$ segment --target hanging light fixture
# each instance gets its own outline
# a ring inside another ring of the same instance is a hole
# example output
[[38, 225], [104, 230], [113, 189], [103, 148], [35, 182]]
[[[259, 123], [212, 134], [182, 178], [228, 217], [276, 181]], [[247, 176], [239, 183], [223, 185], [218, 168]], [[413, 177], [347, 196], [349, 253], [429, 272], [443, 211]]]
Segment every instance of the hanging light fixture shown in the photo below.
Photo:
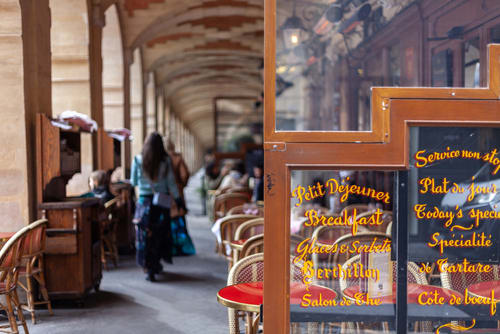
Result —
[[296, 1], [294, 1], [293, 12], [292, 16], [286, 19], [284, 23], [281, 28], [282, 29], [285, 46], [288, 49], [292, 49], [299, 45], [303, 40], [305, 36], [306, 30], [303, 24], [301, 19], [296, 15]]
[[314, 32], [319, 35], [323, 35], [330, 31], [333, 27], [336, 24], [342, 19], [343, 15], [343, 9], [342, 5], [337, 3], [333, 3], [325, 12], [320, 18], [314, 27]]

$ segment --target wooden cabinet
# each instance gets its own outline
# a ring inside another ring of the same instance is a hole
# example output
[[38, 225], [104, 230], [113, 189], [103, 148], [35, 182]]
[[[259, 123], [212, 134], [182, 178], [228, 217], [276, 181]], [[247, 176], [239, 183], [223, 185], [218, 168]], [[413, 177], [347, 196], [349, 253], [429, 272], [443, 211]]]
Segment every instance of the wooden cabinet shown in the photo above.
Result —
[[45, 261], [45, 270], [47, 288], [51, 298], [83, 298], [93, 288], [98, 288], [102, 276], [100, 255], [99, 214], [103, 209], [99, 200], [94, 198], [66, 198], [66, 184], [74, 174], [80, 172], [81, 151], [80, 146], [80, 132], [74, 128], [64, 130], [54, 125], [51, 120], [44, 115], [37, 114], [37, 195], [39, 216], [48, 219], [47, 238]]
[[98, 153], [99, 157], [98, 162], [98, 169], [107, 171], [111, 171], [115, 169], [121, 165], [121, 143], [118, 139], [112, 138], [104, 129], [100, 128], [97, 133], [98, 143]]
[[62, 202], [46, 202], [39, 205], [42, 218], [48, 219], [47, 238], [45, 260], [47, 288], [52, 299], [59, 298], [82, 298], [93, 288], [98, 289], [102, 276], [100, 253], [100, 243], [98, 219], [101, 206], [99, 199], [68, 199]]

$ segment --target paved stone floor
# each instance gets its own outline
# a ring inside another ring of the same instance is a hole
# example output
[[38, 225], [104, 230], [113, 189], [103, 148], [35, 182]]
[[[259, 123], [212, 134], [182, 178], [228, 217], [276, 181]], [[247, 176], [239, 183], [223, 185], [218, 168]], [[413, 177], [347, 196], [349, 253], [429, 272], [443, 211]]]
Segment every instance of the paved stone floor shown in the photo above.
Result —
[[187, 218], [189, 231], [194, 241], [197, 252], [195, 256], [174, 258], [174, 265], [164, 265], [165, 272], [156, 283], [147, 282], [141, 270], [135, 266], [134, 257], [121, 257], [119, 267], [104, 272], [100, 292], [89, 295], [84, 306], [80, 308], [69, 303], [58, 304], [53, 317], [49, 316], [47, 310], [39, 310], [38, 315], [39, 322], [35, 325], [28, 321], [29, 331], [34, 334], [45, 333], [51, 334], [66, 333], [81, 334], [102, 333], [139, 333], [144, 334], [155, 333], [178, 334], [182, 333], [191, 334], [201, 333], [206, 334], [228, 334], [227, 315], [226, 308], [216, 302], [216, 292], [225, 285], [227, 274], [227, 263], [214, 253], [215, 238], [210, 231], [208, 220], [205, 216], [199, 216], [200, 206], [196, 189], [199, 182], [194, 176], [186, 192], [190, 214]]

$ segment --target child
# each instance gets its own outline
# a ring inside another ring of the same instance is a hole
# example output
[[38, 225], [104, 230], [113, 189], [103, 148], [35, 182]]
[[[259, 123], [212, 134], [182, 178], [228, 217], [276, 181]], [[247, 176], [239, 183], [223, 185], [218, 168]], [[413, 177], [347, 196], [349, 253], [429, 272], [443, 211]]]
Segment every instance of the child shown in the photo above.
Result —
[[99, 170], [92, 172], [89, 178], [89, 186], [91, 191], [88, 196], [100, 198], [104, 203], [114, 198], [114, 197], [109, 190], [109, 185], [108, 176], [106, 172], [102, 170]]

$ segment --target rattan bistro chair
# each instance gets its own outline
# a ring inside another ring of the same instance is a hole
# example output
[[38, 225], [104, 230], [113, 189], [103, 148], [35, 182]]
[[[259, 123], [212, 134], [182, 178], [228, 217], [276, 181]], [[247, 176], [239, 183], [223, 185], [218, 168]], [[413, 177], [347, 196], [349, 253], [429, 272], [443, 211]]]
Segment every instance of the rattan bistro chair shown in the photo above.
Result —
[[[243, 242], [256, 235], [263, 234], [264, 232], [264, 218], [256, 218], [247, 221], [238, 226], [234, 234], [234, 240], [238, 241]], [[233, 249], [233, 258], [235, 263], [239, 258], [239, 252], [237, 249]]]
[[[245, 257], [234, 264], [228, 275], [227, 285], [232, 285], [242, 283], [246, 283], [259, 281], [263, 281], [264, 277], [264, 253], [258, 253]], [[228, 308], [229, 332], [231, 334], [240, 334], [239, 327], [239, 319], [241, 316], [238, 312], [231, 308]], [[293, 257], [291, 257], [290, 268], [290, 277], [292, 281], [300, 282], [303, 279], [302, 270], [299, 263], [293, 263]], [[249, 333], [257, 333], [257, 329], [258, 314], [247, 313], [247, 328]]]
[[264, 252], [263, 251], [264, 245], [264, 234], [260, 234], [253, 236], [248, 239], [243, 243], [241, 251], [238, 254], [238, 260], [240, 260], [250, 255], [251, 255]]
[[[466, 289], [471, 285], [476, 283], [490, 281], [496, 281], [500, 280], [500, 265], [492, 265], [492, 271], [480, 273], [478, 272], [470, 272], [466, 273], [462, 272], [451, 272], [444, 270], [439, 273], [442, 287], [460, 292], [460, 293], [464, 294]], [[485, 333], [489, 330], [494, 331], [494, 329], [472, 329], [467, 332], [474, 333]], [[453, 265], [455, 263], [446, 263], [441, 266], [445, 270], [449, 265]], [[454, 320], [453, 324], [457, 324], [466, 325], [463, 321], [455, 322]], [[500, 321], [497, 321], [497, 329], [500, 329]], [[436, 271], [439, 272], [437, 266], [434, 262]], [[499, 299], [496, 295], [494, 299]]]
[[247, 239], [255, 235], [264, 233], [264, 218], [258, 218], [252, 219], [245, 222], [240, 225], [239, 225], [234, 234], [235, 241], [236, 240]]
[[29, 226], [26, 226], [14, 234], [3, 246], [0, 251], [0, 295], [5, 296], [5, 301], [0, 303], [0, 308], [7, 313], [9, 324], [5, 324], [0, 325], [0, 332], [6, 333], [19, 334], [18, 323], [14, 314], [14, 306], [19, 320], [19, 324], [23, 327], [25, 334], [29, 333], [18, 297], [17, 291], [17, 287], [19, 272], [19, 268], [21, 264], [21, 260], [24, 242], [29, 231]]
[[[414, 283], [422, 285], [427, 285], [428, 283], [424, 273], [420, 273], [417, 264], [412, 262], [408, 262], [407, 278], [409, 283]], [[373, 329], [374, 323], [369, 323], [357, 322], [355, 323], [350, 322], [346, 323], [343, 323], [343, 328], [348, 330], [348, 332], [352, 332], [356, 329], [356, 332], [362, 332]], [[346, 279], [344, 276], [339, 279], [340, 291], [343, 295], [345, 289], [351, 286], [360, 284], [360, 278], [354, 278]], [[427, 321], [420, 321], [416, 323], [414, 332], [423, 332], [427, 333], [431, 332], [431, 323]], [[342, 265], [343, 269], [346, 269], [354, 263], [360, 262], [361, 255], [356, 255], [349, 259]], [[395, 280], [397, 276], [396, 262], [392, 262], [393, 280]], [[382, 333], [389, 333], [389, 328], [388, 323], [384, 322], [382, 325]]]
[[[382, 210], [381, 211], [381, 224], [379, 225], [368, 225], [360, 226], [360, 230], [362, 229], [366, 231], [372, 232], [376, 232], [387, 233], [387, 231], [389, 224], [391, 224], [393, 220], [393, 216], [392, 211]], [[367, 211], [360, 214], [358, 214], [357, 219], [359, 219], [365, 217], [369, 218], [369, 217], [373, 215], [376, 211]]]
[[[33, 324], [36, 324], [35, 309], [36, 305], [47, 305], [50, 315], [54, 315], [45, 282], [44, 271], [44, 260], [43, 255], [45, 250], [45, 246], [47, 219], [42, 219], [28, 225], [29, 230], [23, 247], [22, 261], [22, 265], [19, 269], [20, 278], [19, 285], [26, 293], [27, 303], [22, 305], [23, 310], [30, 312]], [[39, 291], [41, 295], [40, 301], [36, 301], [35, 290], [33, 284], [33, 279], [37, 282]]]
[[239, 205], [232, 208], [227, 212], [227, 215], [246, 214], [252, 214], [261, 217], [265, 216], [264, 215], [264, 210], [262, 207], [254, 206], [253, 207], [251, 203], [244, 203], [246, 204]]
[[240, 193], [227, 193], [216, 196], [214, 204], [214, 216], [216, 220], [222, 217], [226, 216], [227, 212], [232, 208], [236, 206], [242, 205], [248, 202], [249, 200], [247, 195]]
[[229, 262], [229, 268], [231, 268], [233, 263], [233, 254], [232, 250], [230, 246], [231, 241], [235, 240], [234, 237], [236, 230], [240, 225], [249, 220], [257, 218], [256, 216], [250, 215], [234, 215], [230, 216], [226, 216], [220, 220], [220, 229], [219, 229], [221, 244], [217, 244], [217, 249], [219, 254], [223, 255]]
[[118, 261], [118, 252], [116, 236], [117, 232], [118, 220], [118, 215], [116, 211], [118, 203], [122, 199], [118, 196], [104, 203], [104, 217], [100, 221], [101, 250], [101, 261], [104, 268], [108, 271], [107, 260], [109, 257], [112, 261], [115, 267], [117, 267]]

